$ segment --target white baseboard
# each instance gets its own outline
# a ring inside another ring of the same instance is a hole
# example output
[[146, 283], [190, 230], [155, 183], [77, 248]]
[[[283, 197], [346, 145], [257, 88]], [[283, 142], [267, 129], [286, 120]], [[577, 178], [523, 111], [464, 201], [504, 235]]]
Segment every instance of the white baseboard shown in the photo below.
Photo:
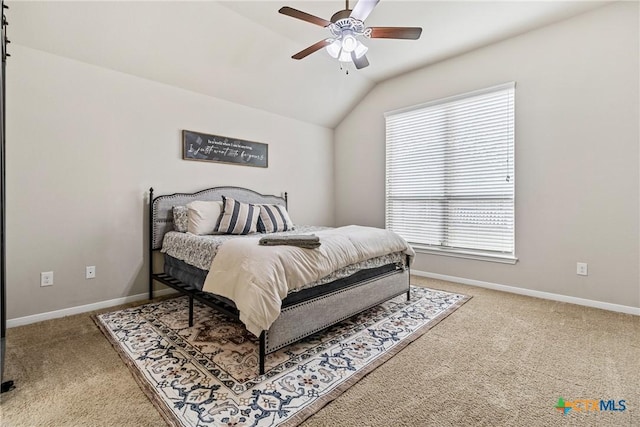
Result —
[[411, 269], [411, 274], [422, 277], [448, 281], [506, 292], [550, 300], [591, 307], [640, 316], [640, 308], [592, 300], [569, 296], [546, 292], [498, 284], [453, 276], [427, 272]]
[[[115, 306], [148, 299], [148, 294], [144, 293], [95, 303], [79, 306], [48, 312], [22, 317], [7, 320], [7, 328], [17, 327], [42, 321], [63, 317], [87, 312]], [[154, 296], [163, 296], [178, 292], [169, 288], [154, 291]]]
[[[412, 269], [411, 274], [422, 277], [448, 281], [506, 292], [556, 301], [569, 303], [640, 316], [640, 308], [609, 303], [569, 296], [498, 284], [453, 276], [427, 272]], [[147, 298], [149, 294], [145, 293], [85, 305], [7, 320], [7, 327], [10, 328], [82, 313], [143, 300]], [[162, 296], [177, 293], [173, 288], [154, 291], [156, 296]]]

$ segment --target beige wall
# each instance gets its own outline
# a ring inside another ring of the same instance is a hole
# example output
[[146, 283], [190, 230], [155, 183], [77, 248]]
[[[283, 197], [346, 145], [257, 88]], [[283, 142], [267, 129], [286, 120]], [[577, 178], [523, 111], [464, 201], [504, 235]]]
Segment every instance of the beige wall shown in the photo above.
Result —
[[[297, 223], [384, 225], [384, 111], [513, 80], [517, 81], [516, 102], [516, 248], [520, 262], [514, 266], [420, 254], [415, 265], [418, 270], [632, 306], [640, 307], [639, 195], [638, 64], [638, 3], [615, 4], [561, 23], [465, 55], [380, 84], [353, 110], [335, 131], [323, 128], [13, 44], [8, 69], [7, 230], [7, 299], [9, 319], [113, 299], [146, 292], [146, 194], [151, 185], [159, 193], [196, 190], [215, 185], [239, 185], [267, 193], [290, 192], [290, 213]], [[185, 128], [269, 143], [269, 169], [183, 161], [180, 152], [180, 131]], [[40, 288], [39, 272], [54, 270], [55, 286]], [[575, 276], [575, 261], [589, 262], [589, 277]], [[97, 279], [85, 280], [84, 266], [97, 265]]]
[[[333, 225], [334, 219], [332, 130], [324, 128], [31, 49], [13, 44], [7, 69], [7, 160], [7, 285], [7, 314], [10, 319], [143, 293], [147, 290], [146, 219], [146, 198], [149, 187], [153, 186], [158, 194], [197, 190], [218, 185], [244, 186], [269, 195], [289, 191], [291, 219], [298, 223]], [[269, 165], [268, 169], [181, 160], [181, 132], [187, 129], [269, 143]], [[40, 272], [54, 270], [54, 286], [40, 288]], [[97, 278], [85, 280], [86, 265], [96, 265]]]
[[[509, 81], [516, 81], [516, 253], [520, 262], [510, 265], [422, 254], [417, 256], [414, 268], [422, 271], [640, 308], [639, 195], [639, 15], [637, 2], [624, 2], [607, 6], [574, 18], [464, 55], [379, 84], [335, 129], [336, 225], [355, 223], [384, 226], [384, 112]], [[589, 277], [576, 276], [576, 261], [589, 263]], [[366, 160], [368, 167], [358, 167]]]

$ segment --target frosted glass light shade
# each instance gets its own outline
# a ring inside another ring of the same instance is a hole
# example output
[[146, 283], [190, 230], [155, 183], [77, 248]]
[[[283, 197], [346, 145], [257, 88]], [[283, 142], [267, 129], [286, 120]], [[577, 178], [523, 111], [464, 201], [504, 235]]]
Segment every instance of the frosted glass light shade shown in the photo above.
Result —
[[341, 45], [341, 40], [337, 39], [327, 46], [326, 45], [326, 49], [330, 56], [337, 59], [340, 53]]
[[352, 54], [343, 50], [340, 55], [338, 59], [341, 62], [351, 62], [352, 60], [351, 55]]
[[357, 45], [354, 51], [356, 58], [360, 58], [364, 55], [365, 55], [368, 50], [368, 47], [363, 44], [359, 41], [358, 40]]
[[349, 34], [345, 34], [342, 39], [342, 50], [350, 54], [351, 52], [355, 50], [359, 42], [353, 35]]

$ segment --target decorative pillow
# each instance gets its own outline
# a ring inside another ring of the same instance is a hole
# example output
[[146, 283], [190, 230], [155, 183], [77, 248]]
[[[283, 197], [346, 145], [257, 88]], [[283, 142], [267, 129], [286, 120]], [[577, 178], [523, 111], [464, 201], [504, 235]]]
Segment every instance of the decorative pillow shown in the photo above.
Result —
[[258, 232], [268, 233], [293, 230], [294, 226], [285, 207], [283, 206], [273, 204], [275, 205], [260, 205], [260, 213], [258, 221]]
[[260, 212], [260, 208], [256, 205], [244, 203], [222, 196], [223, 202], [223, 214], [215, 230], [216, 232], [228, 234], [248, 234], [255, 233], [257, 229], [257, 223]]
[[202, 235], [213, 234], [222, 212], [222, 201], [194, 201], [187, 204], [188, 214], [187, 231], [193, 234]]
[[174, 230], [180, 232], [187, 232], [188, 228], [188, 208], [185, 206], [173, 206], [173, 218]]

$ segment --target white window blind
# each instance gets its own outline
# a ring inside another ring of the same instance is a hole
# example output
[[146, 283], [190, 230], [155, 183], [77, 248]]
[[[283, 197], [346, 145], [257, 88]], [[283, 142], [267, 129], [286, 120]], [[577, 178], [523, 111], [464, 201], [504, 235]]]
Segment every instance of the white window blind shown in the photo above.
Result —
[[398, 233], [415, 246], [454, 252], [458, 251], [489, 255], [514, 256], [514, 102], [515, 82], [506, 84], [436, 101], [386, 114], [386, 227]]

